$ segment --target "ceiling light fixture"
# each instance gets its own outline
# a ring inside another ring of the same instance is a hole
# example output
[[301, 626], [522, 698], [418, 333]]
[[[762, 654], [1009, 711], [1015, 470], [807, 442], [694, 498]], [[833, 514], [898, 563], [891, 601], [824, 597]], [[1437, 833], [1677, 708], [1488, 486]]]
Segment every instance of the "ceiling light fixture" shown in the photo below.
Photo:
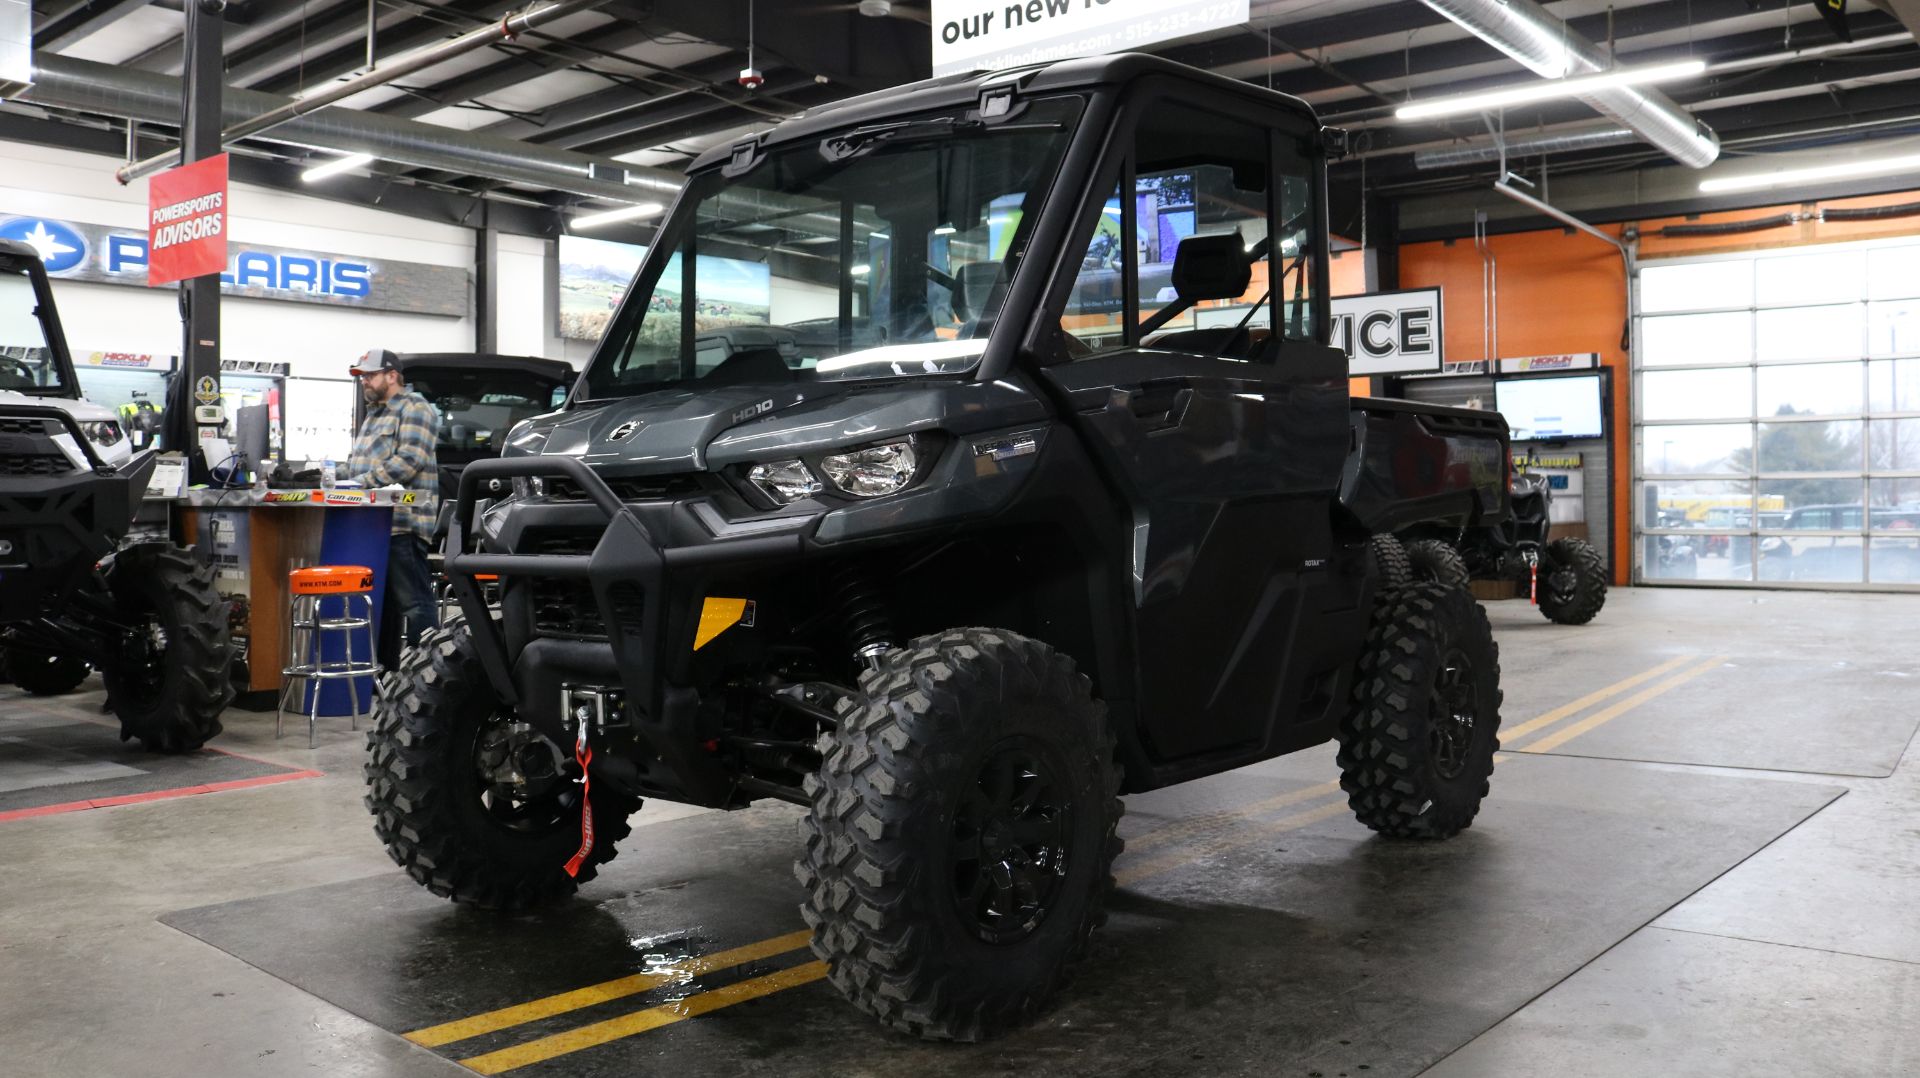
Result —
[[572, 219], [571, 226], [576, 231], [592, 229], [603, 225], [655, 215], [663, 211], [665, 207], [658, 203], [644, 203], [578, 216]]
[[1920, 153], [1893, 157], [1883, 157], [1837, 164], [1784, 170], [1745, 176], [1717, 178], [1702, 181], [1698, 186], [1701, 193], [1734, 192], [1828, 180], [1908, 171], [1920, 169]]
[[1599, 74], [1543, 81], [1501, 89], [1465, 94], [1409, 104], [1396, 109], [1395, 117], [1403, 121], [1483, 111], [1519, 104], [1587, 94], [1602, 90], [1686, 78], [1704, 73], [1707, 65], [1704, 60], [1697, 59], [1674, 63], [1616, 70]]
[[307, 169], [302, 174], [302, 181], [309, 183], [315, 183], [371, 164], [377, 159], [371, 154], [350, 154]]

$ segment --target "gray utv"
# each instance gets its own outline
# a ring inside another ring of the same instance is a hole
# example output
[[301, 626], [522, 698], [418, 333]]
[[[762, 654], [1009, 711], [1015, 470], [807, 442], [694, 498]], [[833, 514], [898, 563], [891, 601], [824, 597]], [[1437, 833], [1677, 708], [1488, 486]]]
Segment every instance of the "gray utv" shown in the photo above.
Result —
[[[1501, 695], [1488, 620], [1465, 591], [1427, 583], [1383, 590], [1370, 538], [1428, 519], [1475, 525], [1502, 512], [1506, 425], [1489, 414], [1349, 397], [1345, 357], [1328, 345], [1325, 166], [1330, 139], [1303, 102], [1150, 57], [1126, 55], [916, 84], [822, 109], [701, 158], [567, 404], [514, 429], [504, 459], [472, 463], [461, 477], [445, 563], [465, 616], [428, 636], [383, 685], [366, 773], [377, 831], [398, 864], [437, 895], [515, 910], [569, 893], [612, 856], [643, 796], [731, 810], [768, 798], [805, 808], [797, 871], [814, 948], [845, 997], [893, 1027], [930, 1038], [979, 1039], [1021, 1022], [1043, 1007], [1104, 917], [1124, 794], [1184, 782], [1339, 739], [1342, 782], [1361, 822], [1392, 837], [1446, 838], [1470, 824], [1489, 786]], [[498, 612], [481, 601], [480, 576], [503, 582]]]

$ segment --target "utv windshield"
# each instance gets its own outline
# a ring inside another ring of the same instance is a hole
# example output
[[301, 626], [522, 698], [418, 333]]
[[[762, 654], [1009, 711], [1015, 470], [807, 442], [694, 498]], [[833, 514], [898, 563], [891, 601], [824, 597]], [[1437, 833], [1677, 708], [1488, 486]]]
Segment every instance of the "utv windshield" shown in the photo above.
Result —
[[588, 370], [587, 397], [625, 396], [690, 382], [853, 380], [967, 373], [976, 365], [1080, 111], [1078, 98], [1041, 99], [990, 125], [962, 112], [874, 123], [778, 149], [734, 179], [715, 171], [696, 178], [660, 235], [674, 253], [644, 263]]
[[507, 431], [522, 420], [554, 409], [565, 401], [568, 385], [529, 371], [437, 368], [407, 372], [407, 385], [427, 399], [440, 415], [438, 446], [444, 449], [499, 450], [504, 444]]
[[31, 279], [24, 271], [0, 267], [0, 390], [49, 395], [65, 395], [66, 391], [59, 366], [48, 344], [39, 309], [39, 300]]

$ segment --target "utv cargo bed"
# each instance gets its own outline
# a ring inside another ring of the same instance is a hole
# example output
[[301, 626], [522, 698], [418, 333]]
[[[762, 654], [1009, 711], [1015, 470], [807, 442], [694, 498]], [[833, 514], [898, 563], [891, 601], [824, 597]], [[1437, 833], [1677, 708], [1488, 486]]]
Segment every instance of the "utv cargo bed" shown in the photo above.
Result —
[[1505, 516], [1507, 475], [1510, 465], [1509, 434], [1505, 419], [1497, 412], [1358, 396], [1349, 403], [1352, 446], [1342, 478], [1339, 500], [1365, 530], [1376, 533], [1395, 531], [1419, 521], [1461, 526], [1493, 523]]

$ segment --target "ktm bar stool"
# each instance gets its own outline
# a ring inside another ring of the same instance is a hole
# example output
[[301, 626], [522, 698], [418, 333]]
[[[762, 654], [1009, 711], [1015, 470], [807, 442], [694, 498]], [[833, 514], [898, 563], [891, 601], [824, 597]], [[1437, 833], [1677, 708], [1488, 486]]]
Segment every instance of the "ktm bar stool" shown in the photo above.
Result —
[[[276, 718], [276, 739], [281, 738], [286, 706], [297, 682], [313, 698], [308, 709], [310, 749], [314, 744], [322, 688], [327, 681], [345, 679], [354, 730], [360, 715], [357, 678], [365, 678], [374, 685], [379, 673], [373, 633], [373, 570], [360, 566], [313, 566], [293, 570], [289, 576], [288, 654], [294, 661], [282, 669], [283, 681]], [[329, 634], [341, 642], [344, 660], [325, 659]], [[355, 659], [354, 639], [363, 633], [366, 660]]]

